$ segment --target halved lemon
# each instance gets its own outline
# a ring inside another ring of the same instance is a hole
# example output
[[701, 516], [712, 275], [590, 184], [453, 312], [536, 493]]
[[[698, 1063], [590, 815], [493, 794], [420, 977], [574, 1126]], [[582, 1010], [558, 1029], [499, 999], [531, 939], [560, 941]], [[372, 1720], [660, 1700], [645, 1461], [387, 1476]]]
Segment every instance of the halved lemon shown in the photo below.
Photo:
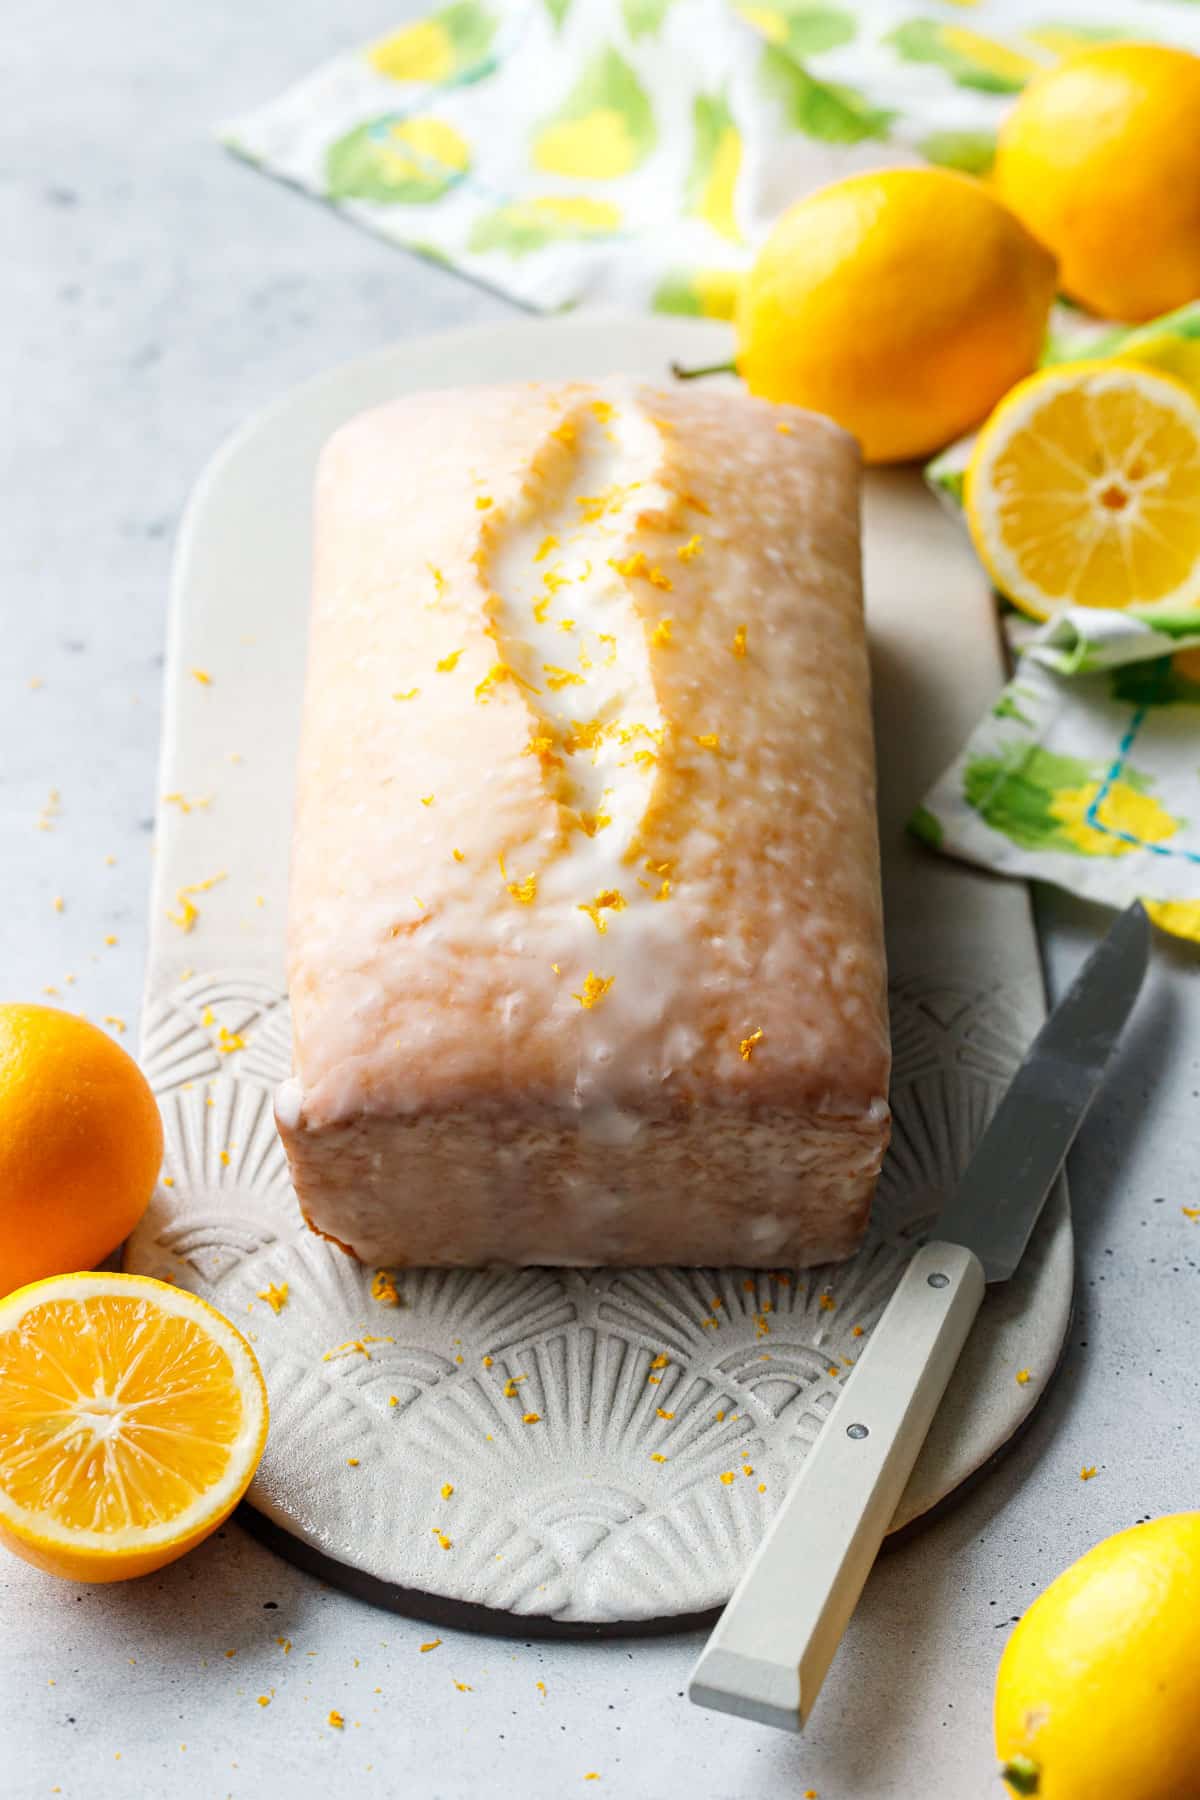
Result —
[[141, 1276], [100, 1272], [62, 1275], [23, 1287], [0, 1301], [0, 1542], [39, 1568], [73, 1580], [108, 1582], [149, 1573], [181, 1555], [221, 1525], [246, 1490], [262, 1454], [269, 1420], [265, 1385], [254, 1353], [239, 1332], [209, 1304], [182, 1289]]
[[1135, 603], [1200, 604], [1200, 401], [1174, 377], [1119, 362], [1069, 363], [1039, 372], [1012, 389], [982, 428], [966, 474], [965, 509], [975, 547], [997, 587], [1025, 612], [1041, 621], [1069, 604], [1120, 609]]

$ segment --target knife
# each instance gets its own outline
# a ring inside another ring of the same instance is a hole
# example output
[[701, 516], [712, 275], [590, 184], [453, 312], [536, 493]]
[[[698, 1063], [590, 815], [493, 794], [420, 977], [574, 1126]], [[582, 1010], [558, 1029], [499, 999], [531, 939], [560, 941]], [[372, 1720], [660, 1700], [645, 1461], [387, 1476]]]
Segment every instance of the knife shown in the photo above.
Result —
[[1116, 922], [1038, 1033], [926, 1243], [914, 1255], [757, 1553], [726, 1606], [691, 1676], [687, 1693], [692, 1702], [787, 1730], [803, 1729], [989, 1285], [1013, 1275], [1073, 1139], [1100, 1084], [1143, 981], [1149, 957], [1150, 929], [1145, 910], [1136, 902]]

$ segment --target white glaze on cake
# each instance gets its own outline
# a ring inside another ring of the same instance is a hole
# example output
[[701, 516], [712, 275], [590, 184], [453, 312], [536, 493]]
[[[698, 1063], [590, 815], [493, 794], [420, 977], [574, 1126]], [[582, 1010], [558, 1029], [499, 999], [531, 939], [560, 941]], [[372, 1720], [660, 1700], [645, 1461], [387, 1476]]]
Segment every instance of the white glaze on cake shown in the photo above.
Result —
[[848, 1252], [860, 1231], [887, 1132], [886, 1048], [871, 750], [858, 570], [856, 452], [826, 420], [729, 396], [655, 392], [613, 383], [418, 396], [354, 420], [327, 447], [319, 479], [316, 580], [293, 874], [291, 977], [299, 1085], [278, 1112], [303, 1205], [314, 1224], [372, 1259], [420, 1261], [774, 1261]]

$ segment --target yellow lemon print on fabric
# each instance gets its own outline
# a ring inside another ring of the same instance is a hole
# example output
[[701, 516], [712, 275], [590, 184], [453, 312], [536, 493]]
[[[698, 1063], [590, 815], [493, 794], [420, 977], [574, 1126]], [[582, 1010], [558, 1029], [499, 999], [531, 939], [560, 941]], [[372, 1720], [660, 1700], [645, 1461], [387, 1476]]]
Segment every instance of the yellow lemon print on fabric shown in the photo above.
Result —
[[741, 242], [741, 235], [736, 215], [736, 190], [742, 164], [743, 147], [741, 134], [723, 97], [698, 95], [693, 102], [694, 149], [685, 198], [689, 213], [703, 219], [722, 236], [734, 242]]
[[540, 250], [555, 242], [597, 239], [613, 235], [619, 230], [622, 218], [620, 210], [615, 204], [585, 196], [543, 196], [510, 204], [483, 215], [475, 223], [470, 234], [469, 249], [474, 252], [503, 251], [516, 257]]
[[654, 146], [656, 134], [651, 104], [632, 69], [616, 51], [607, 48], [592, 58], [561, 107], [536, 130], [530, 158], [538, 170], [572, 179], [617, 180], [638, 166]]
[[532, 160], [538, 169], [571, 178], [598, 179], [616, 179], [628, 173], [638, 162], [638, 151], [623, 114], [612, 108], [599, 108], [584, 118], [546, 127], [538, 137]]
[[652, 306], [655, 311], [680, 315], [728, 320], [734, 316], [743, 279], [742, 271], [716, 269], [701, 269], [689, 271], [673, 271], [663, 278], [653, 295]]
[[330, 198], [369, 200], [384, 204], [429, 204], [439, 199], [470, 169], [471, 157], [468, 143], [451, 124], [432, 115], [422, 114], [406, 118], [382, 118], [361, 125], [331, 146], [327, 159], [327, 178]]
[[[1050, 801], [1048, 811], [1063, 827], [1063, 834], [1080, 852], [1093, 857], [1119, 857], [1136, 850], [1141, 843], [1162, 843], [1178, 831], [1180, 822], [1165, 811], [1154, 797], [1118, 780], [1110, 785], [1094, 815], [1098, 825], [1089, 824], [1086, 817], [1103, 789], [1098, 781], [1079, 788], [1059, 790]], [[1118, 832], [1138, 841], [1127, 842]]]
[[367, 62], [382, 75], [399, 82], [439, 83], [451, 80], [486, 59], [499, 22], [476, 0], [458, 0], [428, 18], [411, 24], [368, 47]]
[[1154, 923], [1169, 934], [1195, 942], [1200, 942], [1200, 901], [1159, 901], [1143, 898], [1143, 905]]
[[884, 39], [908, 62], [939, 65], [958, 86], [994, 93], [1019, 92], [1047, 64], [1003, 42], [961, 26], [940, 23], [930, 19], [918, 18], [904, 22]]

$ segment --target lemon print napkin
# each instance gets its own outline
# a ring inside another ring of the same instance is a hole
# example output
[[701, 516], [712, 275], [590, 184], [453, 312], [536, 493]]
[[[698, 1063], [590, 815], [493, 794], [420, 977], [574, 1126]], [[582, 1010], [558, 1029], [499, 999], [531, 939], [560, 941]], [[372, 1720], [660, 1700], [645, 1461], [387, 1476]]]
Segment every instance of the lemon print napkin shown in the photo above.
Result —
[[[1072, 607], [1038, 628], [1011, 612], [1004, 623], [1016, 666], [1013, 678], [909, 823], [911, 831], [935, 848], [1011, 875], [1039, 878], [1114, 907], [1140, 897], [1163, 928], [1200, 943], [1200, 609], [1159, 604], [1118, 611]], [[1060, 308], [1046, 349], [1047, 363], [1083, 356], [1116, 356], [1166, 370], [1200, 392], [1200, 301], [1137, 328], [1105, 326]], [[964, 439], [933, 460], [926, 474], [936, 493], [957, 512], [973, 439]]]
[[1035, 632], [1020, 649], [1014, 677], [910, 822], [910, 830], [936, 849], [1011, 875], [1038, 878], [1117, 908], [1141, 897], [1159, 924], [1174, 934], [1200, 941], [1200, 613], [1155, 616], [1153, 607], [1117, 615], [1072, 608]]
[[1079, 46], [1123, 36], [1200, 46], [1200, 6], [1190, 0], [712, 0], [454, 0], [337, 57], [266, 105], [222, 128], [224, 143], [274, 176], [293, 182], [402, 246], [442, 261], [526, 304], [545, 310], [591, 302], [723, 317], [732, 311], [739, 275], [774, 218], [791, 200], [855, 168], [925, 160], [975, 172], [987, 169], [1003, 111], [1030, 76]]

